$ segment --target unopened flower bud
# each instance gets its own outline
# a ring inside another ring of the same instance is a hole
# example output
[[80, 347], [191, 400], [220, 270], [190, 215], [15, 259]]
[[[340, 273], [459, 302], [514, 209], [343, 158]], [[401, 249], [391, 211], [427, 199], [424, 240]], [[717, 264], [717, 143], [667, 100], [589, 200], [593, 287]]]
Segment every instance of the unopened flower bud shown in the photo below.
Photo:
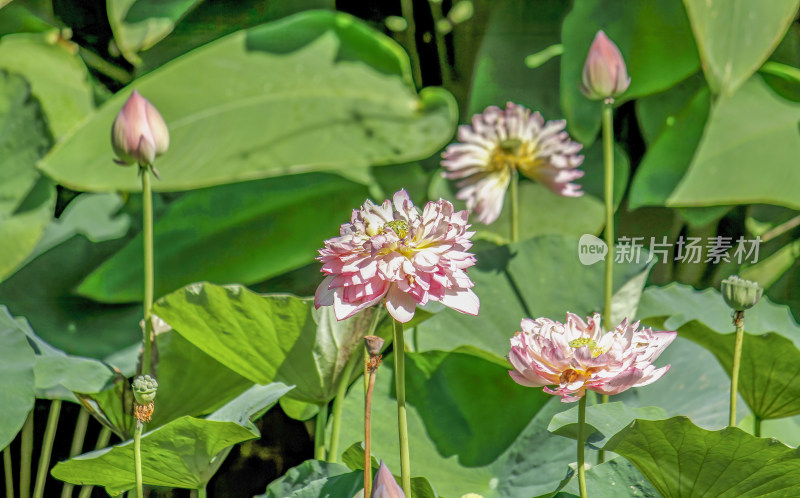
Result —
[[371, 498], [405, 498], [405, 494], [384, 462], [382, 460], [375, 476], [372, 487]]
[[721, 293], [727, 305], [735, 311], [743, 311], [752, 307], [758, 302], [763, 293], [763, 289], [755, 282], [742, 279], [734, 275], [722, 281], [721, 286]]
[[141, 405], [148, 405], [154, 402], [158, 385], [157, 381], [148, 375], [140, 375], [135, 378], [132, 384], [132, 389], [136, 402]]
[[365, 346], [369, 355], [373, 357], [380, 355], [382, 347], [385, 341], [380, 337], [372, 335], [364, 337]]
[[590, 100], [601, 100], [617, 97], [626, 91], [630, 83], [625, 62], [617, 46], [600, 30], [596, 35], [588, 53], [583, 69], [581, 90]]
[[137, 163], [142, 166], [151, 166], [156, 157], [166, 152], [169, 146], [169, 132], [165, 122], [156, 108], [135, 90], [134, 90], [115, 119], [112, 128], [112, 146], [118, 158], [116, 162], [120, 164], [128, 164]]

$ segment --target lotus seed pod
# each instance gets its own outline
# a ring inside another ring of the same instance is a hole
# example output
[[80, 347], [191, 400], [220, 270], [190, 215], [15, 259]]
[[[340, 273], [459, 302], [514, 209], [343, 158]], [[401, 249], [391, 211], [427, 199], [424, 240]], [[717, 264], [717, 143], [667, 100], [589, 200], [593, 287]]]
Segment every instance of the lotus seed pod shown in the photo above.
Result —
[[364, 340], [367, 351], [370, 356], [376, 356], [380, 355], [381, 350], [385, 340], [375, 335], [364, 336]]
[[758, 302], [763, 293], [763, 288], [758, 285], [758, 283], [746, 280], [734, 275], [722, 281], [721, 286], [721, 293], [727, 305], [735, 311], [743, 311], [752, 307]]
[[141, 376], [141, 375], [135, 378], [132, 384], [132, 389], [136, 402], [140, 405], [148, 405], [154, 402], [158, 385], [157, 381], [148, 375]]

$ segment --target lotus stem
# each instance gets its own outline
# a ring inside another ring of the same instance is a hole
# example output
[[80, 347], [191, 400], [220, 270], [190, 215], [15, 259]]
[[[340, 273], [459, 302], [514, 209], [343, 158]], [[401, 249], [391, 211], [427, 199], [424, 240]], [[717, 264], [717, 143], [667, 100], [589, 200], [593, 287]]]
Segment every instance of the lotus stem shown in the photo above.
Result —
[[152, 193], [149, 167], [140, 168], [142, 183], [143, 207], [143, 226], [142, 230], [143, 238], [144, 266], [144, 298], [143, 302], [144, 324], [143, 351], [141, 375], [149, 375], [151, 371], [152, 342], [152, 323], [151, 318], [154, 295], [154, 259], [153, 236], [153, 216]]
[[10, 444], [3, 452], [4, 466], [5, 484], [6, 496], [10, 498], [14, 498], [14, 488], [13, 469]]
[[[100, 432], [94, 449], [97, 450], [107, 447], [110, 439], [111, 434], [111, 430], [107, 426], [103, 425]], [[79, 494], [79, 498], [89, 498], [92, 492], [94, 486], [90, 485], [86, 485], [81, 488], [81, 490]]]
[[[86, 432], [88, 425], [90, 414], [85, 408], [81, 408], [78, 415], [70, 450], [70, 456], [71, 458], [76, 456], [82, 452]], [[73, 493], [74, 485], [70, 483], [65, 482], [62, 489], [62, 498], [70, 498]]]
[[585, 448], [585, 423], [586, 401], [586, 396], [584, 395], [579, 402], [578, 430], [577, 449], [577, 459], [578, 475], [580, 494], [580, 498], [587, 498], [586, 482], [585, 475], [585, 470], [584, 466], [585, 458], [584, 452]]
[[50, 460], [62, 402], [61, 400], [53, 400], [51, 403], [49, 414], [42, 445], [34, 491], [33, 498], [42, 498], [44, 495], [45, 482], [46, 482]]
[[738, 391], [738, 381], [743, 341], [743, 333], [744, 311], [734, 311], [734, 323], [736, 327], [736, 331], [734, 351], [731, 379], [730, 401], [729, 422], [730, 426], [736, 426], [736, 414]]
[[518, 242], [519, 238], [519, 195], [518, 191], [519, 175], [516, 169], [512, 168], [510, 184], [510, 212], [511, 234], [511, 242]]
[[754, 415], [754, 435], [757, 437], [761, 437], [761, 426], [762, 420], [760, 416]]
[[31, 475], [33, 442], [33, 409], [29, 414], [24, 424], [21, 432], [20, 465], [20, 498], [30, 498], [30, 492]]
[[371, 467], [371, 418], [372, 396], [374, 388], [377, 370], [381, 363], [381, 356], [380, 352], [384, 342], [382, 338], [372, 335], [370, 335], [365, 338], [365, 346], [368, 356], [365, 360], [365, 364], [368, 374], [368, 380], [367, 389], [365, 393], [365, 422], [364, 426], [365, 432], [364, 447], [365, 451], [364, 462], [364, 496], [369, 497], [372, 478]]
[[412, 69], [415, 85], [418, 89], [422, 87], [421, 65], [418, 52], [416, 48], [416, 42], [415, 35], [416, 31], [413, 10], [413, 0], [401, 0], [401, 12], [407, 23], [406, 35], [407, 39], [407, 48], [413, 67]]
[[315, 459], [320, 460], [325, 460], [326, 458], [325, 435], [327, 420], [328, 404], [321, 404], [316, 419], [314, 443], [315, 447]]
[[137, 498], [143, 498], [143, 480], [142, 473], [141, 450], [141, 441], [143, 424], [139, 421], [137, 421], [134, 437], [134, 452], [135, 474]]
[[398, 416], [398, 431], [400, 451], [401, 477], [403, 491], [406, 497], [411, 497], [410, 457], [408, 440], [407, 417], [405, 394], [405, 373], [404, 354], [405, 350], [403, 330], [403, 324], [393, 319], [394, 362]]
[[328, 461], [334, 463], [338, 461], [338, 450], [343, 404], [350, 381], [356, 364], [360, 357], [355, 351], [350, 357], [343, 371], [337, 390], [332, 409], [332, 428], [330, 446], [328, 454]]

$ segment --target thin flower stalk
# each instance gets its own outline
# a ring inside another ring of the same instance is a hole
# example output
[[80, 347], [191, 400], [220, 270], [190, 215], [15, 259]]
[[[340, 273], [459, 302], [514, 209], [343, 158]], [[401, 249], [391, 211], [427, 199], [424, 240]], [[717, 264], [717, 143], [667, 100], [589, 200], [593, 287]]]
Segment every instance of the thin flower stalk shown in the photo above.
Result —
[[26, 498], [30, 496], [31, 473], [32, 467], [33, 437], [33, 411], [31, 411], [28, 416], [24, 424], [21, 432], [20, 461], [20, 480], [19, 489], [21, 498]]
[[585, 473], [585, 452], [586, 430], [585, 424], [586, 404], [586, 398], [585, 396], [580, 399], [579, 404], [578, 429], [577, 440], [577, 465], [580, 496], [582, 498], [587, 498], [586, 480]]
[[319, 405], [319, 410], [315, 420], [314, 451], [315, 459], [320, 460], [325, 460], [327, 455], [326, 445], [325, 441], [326, 437], [325, 433], [327, 425], [328, 405], [325, 403]]
[[[89, 411], [84, 408], [80, 409], [76, 423], [73, 438], [70, 449], [70, 458], [77, 456], [82, 452], [84, 442], [90, 416]], [[62, 490], [62, 498], [68, 498], [72, 497], [74, 485], [65, 481]]]
[[62, 400], [53, 400], [51, 404], [44, 436], [42, 446], [34, 489], [33, 498], [42, 498], [44, 494], [45, 485], [48, 473], [50, 460], [62, 403]]
[[6, 496], [10, 498], [14, 498], [14, 487], [13, 468], [10, 444], [5, 448], [3, 452], [4, 466], [5, 484]]
[[365, 358], [365, 364], [368, 374], [368, 382], [365, 397], [365, 414], [364, 421], [365, 439], [364, 474], [364, 496], [370, 496], [370, 487], [372, 478], [371, 471], [371, 418], [372, 398], [376, 377], [378, 367], [380, 366], [382, 357], [380, 353], [384, 342], [382, 338], [372, 335], [368, 335], [364, 340], [367, 353], [367, 358]]
[[407, 417], [407, 412], [405, 394], [405, 367], [404, 354], [405, 350], [403, 324], [395, 320], [393, 330], [393, 344], [396, 391], [398, 418], [398, 430], [400, 453], [401, 476], [402, 488], [405, 495], [411, 497], [411, 492], [410, 455], [408, 438]]

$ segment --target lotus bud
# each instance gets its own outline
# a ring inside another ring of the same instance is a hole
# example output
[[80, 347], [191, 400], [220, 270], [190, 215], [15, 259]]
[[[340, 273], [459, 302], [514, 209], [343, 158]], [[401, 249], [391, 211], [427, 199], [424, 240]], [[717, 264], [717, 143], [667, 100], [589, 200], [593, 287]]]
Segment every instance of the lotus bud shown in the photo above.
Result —
[[169, 146], [169, 132], [165, 122], [156, 108], [135, 90], [134, 90], [115, 119], [112, 128], [112, 146], [118, 158], [116, 162], [124, 165], [136, 163], [142, 166], [151, 166], [156, 157], [166, 152]]
[[617, 46], [600, 30], [596, 35], [588, 53], [583, 70], [581, 91], [590, 99], [597, 100], [613, 99], [626, 91], [630, 83], [625, 62]]
[[157, 381], [148, 375], [141, 376], [141, 375], [135, 378], [132, 384], [132, 389], [136, 402], [141, 405], [147, 405], [154, 402], [158, 385]]
[[722, 281], [721, 286], [721, 293], [727, 305], [735, 311], [741, 312], [754, 306], [763, 294], [763, 289], [755, 282], [742, 279], [734, 275]]
[[381, 461], [379, 468], [375, 476], [372, 487], [371, 498], [405, 498], [405, 495], [402, 489], [383, 461]]

